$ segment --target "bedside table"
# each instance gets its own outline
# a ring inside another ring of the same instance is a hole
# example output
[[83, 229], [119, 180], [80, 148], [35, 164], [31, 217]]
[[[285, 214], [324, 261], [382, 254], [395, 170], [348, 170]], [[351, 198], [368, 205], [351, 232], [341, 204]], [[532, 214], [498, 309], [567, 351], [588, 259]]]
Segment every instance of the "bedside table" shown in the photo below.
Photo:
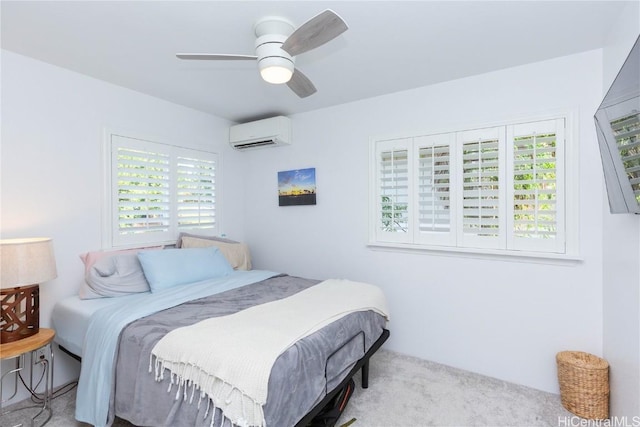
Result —
[[[35, 390], [44, 380], [44, 391], [42, 395], [42, 405], [31, 405], [13, 410], [1, 412], [0, 416], [8, 413], [31, 408], [40, 408], [39, 412], [31, 418], [31, 425], [35, 426], [35, 420], [47, 411], [47, 415], [40, 427], [45, 425], [50, 419], [52, 415], [51, 406], [53, 383], [53, 350], [51, 344], [55, 334], [54, 329], [40, 328], [37, 334], [17, 341], [0, 344], [0, 360], [15, 359], [15, 367], [7, 372], [3, 372], [0, 378], [0, 412], [3, 403], [13, 398], [17, 393], [20, 372], [24, 369], [26, 354], [30, 355], [31, 371], [29, 385], [25, 385], [28, 391], [38, 397]], [[5, 375], [14, 374], [15, 383], [13, 393], [10, 397], [4, 399], [2, 385]], [[34, 386], [34, 371], [37, 364], [42, 364], [42, 376]]]

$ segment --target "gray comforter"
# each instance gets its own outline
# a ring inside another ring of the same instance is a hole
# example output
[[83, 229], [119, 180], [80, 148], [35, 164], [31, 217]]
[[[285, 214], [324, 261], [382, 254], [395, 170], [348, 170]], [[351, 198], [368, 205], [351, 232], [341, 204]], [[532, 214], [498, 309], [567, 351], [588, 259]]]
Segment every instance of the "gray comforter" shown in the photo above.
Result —
[[[212, 317], [228, 315], [252, 306], [286, 297], [318, 283], [318, 281], [288, 276], [278, 276], [270, 279], [209, 297], [191, 301], [138, 320], [128, 325], [122, 332], [118, 349], [115, 385], [112, 401], [115, 415], [140, 426], [221, 426], [220, 410], [210, 411], [205, 398], [199, 406], [197, 395], [192, 403], [176, 397], [176, 387], [169, 393], [169, 378], [158, 384], [154, 379], [154, 375], [149, 372], [150, 353], [155, 344], [169, 331]], [[301, 340], [280, 355], [273, 367], [269, 381], [267, 403], [264, 408], [267, 427], [282, 427], [293, 426], [347, 375], [349, 371], [379, 337], [386, 323], [383, 317], [371, 311], [350, 314]], [[224, 425], [229, 426], [228, 419]]]

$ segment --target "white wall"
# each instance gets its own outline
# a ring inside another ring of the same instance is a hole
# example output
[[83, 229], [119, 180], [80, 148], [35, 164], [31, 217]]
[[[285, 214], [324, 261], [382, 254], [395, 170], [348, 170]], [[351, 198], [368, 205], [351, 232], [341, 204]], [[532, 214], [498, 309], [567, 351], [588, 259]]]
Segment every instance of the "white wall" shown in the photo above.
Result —
[[[610, 407], [611, 415], [620, 417], [624, 416], [631, 417], [640, 415], [640, 221], [638, 216], [629, 214], [613, 215], [609, 213], [608, 205], [604, 205], [603, 220], [603, 307], [604, 333], [603, 340], [604, 356], [610, 364], [610, 382], [611, 392]], [[609, 35], [603, 53], [603, 95], [607, 91], [614, 79], [640, 33], [640, 3], [636, 3], [625, 10]]]
[[[120, 130], [127, 130], [179, 145], [222, 152], [226, 198], [222, 198], [224, 231], [234, 237], [243, 238], [243, 196], [243, 179], [238, 154], [227, 145], [227, 121], [18, 55], [2, 50], [1, 64], [2, 104], [1, 186], [0, 231], [2, 238], [45, 236], [53, 238], [58, 274], [57, 278], [41, 286], [41, 326], [49, 326], [52, 307], [58, 299], [76, 292], [83, 278], [83, 267], [78, 254], [101, 248], [102, 158], [103, 131], [105, 127]], [[60, 384], [78, 376], [78, 364], [60, 353], [56, 359], [55, 383]]]
[[[601, 54], [599, 50], [292, 116], [294, 126], [293, 145], [244, 153], [247, 158], [245, 231], [257, 267], [320, 279], [338, 277], [370, 282], [382, 286], [388, 297], [392, 313], [390, 341], [385, 345], [390, 349], [548, 391], [558, 392], [555, 361], [557, 351], [575, 349], [602, 355], [602, 221], [603, 203], [601, 170], [592, 116], [601, 99]], [[579, 114], [580, 186], [580, 248], [583, 262], [571, 264], [516, 262], [498, 259], [373, 250], [367, 247], [368, 143], [369, 137], [455, 127], [510, 119], [515, 116], [576, 107]], [[316, 167], [317, 206], [278, 207], [277, 171]]]

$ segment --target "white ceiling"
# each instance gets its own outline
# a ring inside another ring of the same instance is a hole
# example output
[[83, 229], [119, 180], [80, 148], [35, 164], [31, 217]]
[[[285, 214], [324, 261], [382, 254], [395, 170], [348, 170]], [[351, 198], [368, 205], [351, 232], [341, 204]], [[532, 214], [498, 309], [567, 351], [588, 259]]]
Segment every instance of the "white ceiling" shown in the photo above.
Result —
[[[2, 48], [160, 98], [238, 122], [279, 114], [288, 115], [477, 74], [602, 47], [606, 34], [625, 6], [625, 2], [609, 1], [225, 1], [4, 1], [0, 3]], [[174, 56], [178, 52], [254, 54], [253, 22], [266, 15], [278, 15], [288, 18], [297, 26], [326, 8], [334, 9], [347, 23], [350, 30], [327, 44], [297, 57], [296, 66], [317, 85], [318, 93], [301, 100], [284, 85], [271, 85], [261, 80], [255, 61], [181, 61]]]

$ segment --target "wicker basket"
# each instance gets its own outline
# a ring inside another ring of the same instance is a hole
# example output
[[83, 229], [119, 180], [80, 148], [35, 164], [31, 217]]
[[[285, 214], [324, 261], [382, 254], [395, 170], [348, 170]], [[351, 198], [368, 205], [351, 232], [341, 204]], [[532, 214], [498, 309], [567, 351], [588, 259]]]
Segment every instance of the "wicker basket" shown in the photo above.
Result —
[[587, 353], [575, 351], [563, 351], [556, 355], [557, 366], [562, 405], [569, 411], [580, 417], [588, 419], [606, 419], [609, 415], [609, 366], [606, 360]]

